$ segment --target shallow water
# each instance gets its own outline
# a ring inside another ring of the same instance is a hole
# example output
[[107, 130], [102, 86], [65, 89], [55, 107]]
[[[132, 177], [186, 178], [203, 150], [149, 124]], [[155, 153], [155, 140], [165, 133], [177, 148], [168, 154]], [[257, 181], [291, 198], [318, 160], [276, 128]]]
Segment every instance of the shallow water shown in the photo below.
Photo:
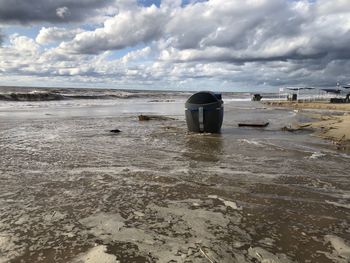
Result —
[[[349, 153], [337, 151], [333, 145], [305, 133], [282, 132], [280, 128], [297, 121], [303, 121], [303, 117], [292, 111], [266, 108], [258, 103], [229, 100], [225, 103], [225, 117], [221, 134], [188, 134], [184, 117], [184, 99], [176, 97], [168, 103], [161, 100], [154, 102], [147, 98], [104, 100], [78, 100], [43, 102], [1, 102], [0, 107], [0, 247], [0, 262], [117, 262], [223, 262], [348, 262], [350, 258], [350, 192]], [[266, 129], [237, 128], [238, 121], [270, 121]], [[172, 118], [164, 121], [138, 122], [138, 114], [161, 114]], [[121, 129], [121, 133], [113, 134], [108, 131], [115, 128]]]

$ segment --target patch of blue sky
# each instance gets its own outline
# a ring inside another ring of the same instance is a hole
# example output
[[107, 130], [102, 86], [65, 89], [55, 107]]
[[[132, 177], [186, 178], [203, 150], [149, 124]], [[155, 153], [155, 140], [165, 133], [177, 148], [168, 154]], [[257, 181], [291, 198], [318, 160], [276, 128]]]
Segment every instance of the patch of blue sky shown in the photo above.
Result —
[[161, 0], [137, 0], [137, 3], [140, 5], [147, 7], [154, 5], [158, 7], [160, 6]]
[[[160, 0], [137, 0], [138, 4], [143, 6], [148, 7], [154, 5], [158, 7], [159, 7], [162, 1]], [[195, 3], [202, 2], [206, 2], [209, 0], [182, 0], [182, 6], [184, 6]]]
[[96, 29], [96, 25], [94, 24], [83, 24], [85, 25], [81, 25], [80, 28], [86, 31], [94, 31]]
[[8, 36], [9, 35], [16, 34], [24, 36], [26, 36], [33, 39], [36, 38], [36, 37], [39, 32], [41, 28], [41, 26], [9, 26], [11, 27], [7, 27], [3, 28], [4, 34]]
[[35, 39], [39, 32], [41, 28], [41, 26], [12, 26], [8, 27], [4, 27], [2, 30], [3, 35], [5, 36], [4, 41], [4, 45], [6, 45], [10, 44], [9, 41], [9, 36], [15, 34], [28, 37], [32, 39]]
[[186, 5], [198, 3], [203, 2], [207, 2], [210, 0], [182, 0], [182, 6], [186, 6]]
[[[32, 26], [34, 25], [28, 26], [24, 25], [12, 26], [2, 28], [2, 34], [5, 36], [4, 41], [4, 45], [8, 45], [10, 44], [9, 37], [10, 36], [14, 34], [21, 36], [25, 36], [34, 40], [35, 40], [38, 35], [40, 31], [43, 27], [52, 27], [51, 23], [46, 25], [44, 23], [43, 25], [37, 26]], [[76, 27], [69, 25], [58, 25], [55, 27], [64, 28], [68, 30], [71, 29], [76, 28]], [[47, 44], [46, 43], [45, 48], [51, 48], [56, 46], [58, 44], [54, 43], [51, 43], [53, 44]]]

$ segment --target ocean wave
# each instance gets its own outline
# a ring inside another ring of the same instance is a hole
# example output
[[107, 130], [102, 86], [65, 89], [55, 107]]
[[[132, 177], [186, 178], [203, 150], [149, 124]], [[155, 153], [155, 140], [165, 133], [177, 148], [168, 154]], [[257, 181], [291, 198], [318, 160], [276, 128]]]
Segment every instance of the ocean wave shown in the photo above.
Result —
[[28, 92], [26, 93], [8, 93], [0, 94], [0, 100], [9, 101], [45, 101], [58, 100], [62, 100], [66, 97], [58, 93], [52, 92]]
[[140, 97], [135, 94], [128, 93], [108, 94], [62, 94], [58, 92], [24, 92], [26, 93], [20, 92], [15, 92], [11, 93], [0, 93], [0, 100], [7, 101], [55, 101], [59, 100], [80, 99], [114, 99], [129, 98]]
[[111, 94], [93, 95], [65, 95], [63, 96], [67, 99], [124, 99], [141, 97], [133, 94], [125, 94], [119, 93], [121, 94]]

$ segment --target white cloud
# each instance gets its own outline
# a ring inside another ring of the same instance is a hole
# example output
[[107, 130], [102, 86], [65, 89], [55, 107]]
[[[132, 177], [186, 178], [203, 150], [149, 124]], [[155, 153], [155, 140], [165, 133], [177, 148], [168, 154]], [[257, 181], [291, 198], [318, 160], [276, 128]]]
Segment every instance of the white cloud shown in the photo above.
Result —
[[99, 28], [93, 31], [87, 31], [76, 35], [76, 37], [70, 42], [62, 43], [61, 48], [78, 53], [89, 53], [93, 54], [101, 51], [117, 49], [122, 49], [129, 46], [133, 46], [142, 43], [146, 43], [152, 40], [158, 39], [162, 34], [163, 26], [166, 20], [166, 14], [161, 10], [154, 6], [151, 6], [146, 8], [136, 7], [136, 10], [126, 10], [122, 11], [116, 16], [105, 21], [103, 28]]
[[348, 14], [350, 11], [350, 4], [348, 0], [335, 0], [331, 1], [327, 0], [317, 0], [315, 4], [314, 3], [316, 11], [319, 16], [325, 15], [327, 16], [331, 14]]
[[145, 58], [150, 55], [151, 51], [151, 49], [148, 45], [147, 47], [127, 53], [124, 57], [123, 55], [122, 61], [125, 63], [131, 62], [132, 61], [141, 59]]
[[64, 6], [62, 7], [60, 7], [56, 9], [56, 13], [59, 18], [64, 19], [70, 16], [71, 14], [71, 13], [68, 7]]
[[[332, 10], [326, 15], [321, 7], [323, 0], [315, 4], [305, 1], [293, 2], [278, 0], [252, 0], [243, 2], [239, 0], [211, 0], [181, 7], [181, 1], [163, 1], [160, 7], [142, 7], [134, 5], [125, 5], [117, 15], [107, 20], [101, 28], [80, 33], [71, 41], [62, 43], [61, 47], [68, 52], [85, 53], [93, 54], [107, 50], [117, 50], [143, 43], [148, 43], [155, 41], [163, 44], [169, 50], [162, 55], [167, 54], [171, 60], [202, 60], [215, 61], [216, 54], [218, 61], [249, 61], [292, 59], [307, 59], [311, 56], [320, 56], [326, 52], [335, 50], [339, 45], [335, 43], [319, 44], [333, 38], [346, 39], [350, 28], [349, 16], [334, 15]], [[334, 6], [350, 5], [341, 0], [337, 0]]]
[[17, 34], [15, 34], [10, 36], [10, 42], [14, 51], [18, 52], [18, 55], [22, 56], [23, 55], [29, 55], [34, 56], [38, 54], [39, 48], [38, 46], [33, 39], [30, 38], [25, 36], [21, 36]]
[[42, 27], [39, 33], [36, 38], [36, 42], [40, 44], [48, 44], [58, 42], [67, 41], [72, 40], [75, 36], [84, 31], [81, 29], [71, 29], [71, 30], [64, 28], [51, 27], [47, 28], [46, 27]]

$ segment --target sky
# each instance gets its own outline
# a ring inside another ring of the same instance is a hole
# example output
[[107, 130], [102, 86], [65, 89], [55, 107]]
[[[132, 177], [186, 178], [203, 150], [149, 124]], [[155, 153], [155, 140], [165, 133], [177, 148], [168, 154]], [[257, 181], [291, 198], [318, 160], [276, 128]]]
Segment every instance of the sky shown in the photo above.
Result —
[[334, 87], [338, 81], [342, 85], [350, 84], [350, 0], [165, 0], [0, 0], [0, 85], [70, 87], [81, 87], [133, 89], [244, 91], [275, 91], [282, 87]]

